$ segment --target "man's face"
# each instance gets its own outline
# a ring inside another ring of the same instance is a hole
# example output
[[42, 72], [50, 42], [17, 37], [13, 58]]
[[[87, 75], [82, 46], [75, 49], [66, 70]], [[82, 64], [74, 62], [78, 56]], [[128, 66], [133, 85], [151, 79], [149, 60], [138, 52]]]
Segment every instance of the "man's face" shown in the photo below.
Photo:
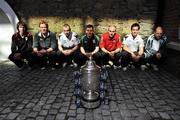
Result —
[[162, 37], [163, 33], [163, 30], [159, 28], [158, 27], [154, 33], [156, 39], [158, 40]]
[[25, 27], [23, 25], [19, 25], [18, 29], [20, 33], [24, 33], [25, 31]]
[[48, 26], [47, 28], [46, 24], [40, 24], [40, 32], [43, 34], [47, 34], [48, 32]]
[[91, 38], [94, 32], [93, 28], [89, 27], [91, 28], [86, 28], [86, 34], [88, 38]]
[[70, 29], [67, 25], [67, 27], [63, 27], [63, 31], [66, 36], [68, 37], [70, 33]]
[[132, 36], [135, 37], [139, 34], [139, 31], [138, 26], [134, 26], [136, 27], [132, 27], [131, 32]]
[[116, 28], [114, 26], [110, 26], [112, 27], [109, 27], [108, 33], [109, 31], [109, 37], [113, 38], [112, 37], [114, 36], [116, 32]]

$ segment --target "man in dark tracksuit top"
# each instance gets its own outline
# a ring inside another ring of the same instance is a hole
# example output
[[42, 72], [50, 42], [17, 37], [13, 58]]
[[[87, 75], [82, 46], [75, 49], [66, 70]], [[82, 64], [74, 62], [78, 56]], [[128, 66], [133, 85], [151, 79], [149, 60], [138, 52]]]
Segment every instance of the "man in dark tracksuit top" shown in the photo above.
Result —
[[47, 61], [49, 61], [49, 63], [52, 68], [52, 71], [55, 67], [55, 60], [56, 54], [55, 50], [57, 49], [57, 42], [55, 34], [49, 31], [48, 29], [48, 25], [45, 21], [41, 21], [39, 24], [40, 30], [40, 32], [36, 33], [34, 37], [33, 47], [34, 57], [34, 61], [36, 61], [36, 63], [40, 65], [41, 69], [45, 69], [47, 66]]
[[79, 62], [80, 65], [84, 65], [85, 63], [89, 58], [90, 57], [92, 57], [95, 61], [97, 65], [101, 66], [101, 56], [99, 51], [98, 53], [99, 49], [99, 38], [98, 36], [94, 34], [94, 29], [93, 25], [87, 25], [86, 28], [86, 35], [82, 36], [81, 39], [80, 48], [80, 52], [81, 52], [79, 56], [80, 58], [79, 57], [80, 62], [79, 60], [80, 64]]
[[153, 34], [149, 36], [145, 47], [144, 60], [145, 62], [149, 62], [154, 70], [157, 71], [160, 69], [158, 67], [160, 63], [164, 60], [166, 48], [167, 41], [167, 37], [164, 34], [163, 28], [161, 26], [157, 26], [155, 29], [154, 34]]
[[18, 32], [15, 33], [12, 37], [11, 49], [12, 53], [10, 54], [8, 58], [13, 62], [20, 68], [23, 68], [21, 67], [25, 66], [25, 62], [24, 59], [26, 59], [27, 60], [30, 67], [32, 67], [32, 63], [31, 59], [32, 53], [32, 45], [33, 39], [32, 35], [28, 32], [27, 31], [27, 26], [23, 21], [22, 23], [21, 21], [17, 23], [17, 28]]

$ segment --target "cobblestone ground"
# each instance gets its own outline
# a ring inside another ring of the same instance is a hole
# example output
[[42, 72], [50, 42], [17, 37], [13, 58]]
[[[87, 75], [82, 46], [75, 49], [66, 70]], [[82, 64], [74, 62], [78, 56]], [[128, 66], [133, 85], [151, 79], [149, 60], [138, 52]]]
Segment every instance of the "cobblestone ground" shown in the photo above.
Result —
[[61, 68], [54, 71], [49, 69], [43, 70], [27, 70], [19, 71], [17, 67], [12, 64], [2, 63], [0, 65], [0, 120], [74, 120], [78, 119], [93, 120], [180, 120], [180, 80], [175, 77], [167, 72], [163, 70], [156, 72], [149, 70], [145, 71], [135, 70], [135, 69], [124, 72], [121, 70], [108, 69], [110, 76], [107, 84], [108, 90], [108, 95], [109, 101], [105, 104], [101, 104], [100, 108], [94, 109], [76, 108], [75, 101], [75, 97], [73, 96], [74, 88], [74, 83], [72, 78], [73, 74], [74, 68]]

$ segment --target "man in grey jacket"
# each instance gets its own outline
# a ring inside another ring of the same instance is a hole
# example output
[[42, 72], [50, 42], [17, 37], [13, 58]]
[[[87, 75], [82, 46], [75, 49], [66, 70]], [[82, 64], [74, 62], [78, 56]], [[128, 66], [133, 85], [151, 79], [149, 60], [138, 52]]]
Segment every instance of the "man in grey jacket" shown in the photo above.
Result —
[[52, 68], [52, 70], [55, 69], [55, 62], [56, 52], [55, 52], [57, 48], [57, 42], [55, 34], [50, 31], [49, 32], [48, 25], [45, 21], [41, 21], [39, 24], [40, 32], [36, 33], [34, 37], [33, 45], [34, 59], [40, 66], [42, 70], [46, 68], [47, 67], [47, 63], [49, 60], [49, 63]]

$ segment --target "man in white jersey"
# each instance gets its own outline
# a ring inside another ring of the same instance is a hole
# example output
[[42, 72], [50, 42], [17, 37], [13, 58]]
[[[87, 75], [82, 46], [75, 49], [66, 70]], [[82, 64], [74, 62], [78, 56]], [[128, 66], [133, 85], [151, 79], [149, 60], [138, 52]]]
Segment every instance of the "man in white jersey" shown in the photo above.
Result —
[[65, 67], [69, 64], [74, 65], [74, 67], [77, 67], [76, 61], [77, 63], [77, 58], [76, 56], [78, 55], [77, 50], [78, 52], [80, 42], [78, 38], [77, 39], [77, 34], [75, 32], [71, 32], [71, 29], [69, 25], [68, 24], [64, 24], [63, 29], [63, 31], [60, 35], [58, 42], [58, 49], [59, 49], [57, 53], [57, 59], [59, 63], [63, 63], [63, 67]]
[[121, 64], [123, 68], [124, 71], [128, 70], [127, 69], [128, 64], [131, 62], [133, 62], [134, 65], [140, 64], [141, 59], [144, 52], [144, 42], [140, 35], [139, 34], [140, 27], [138, 23], [135, 23], [131, 25], [131, 34], [127, 35], [124, 39], [123, 42], [123, 46], [122, 59]]

